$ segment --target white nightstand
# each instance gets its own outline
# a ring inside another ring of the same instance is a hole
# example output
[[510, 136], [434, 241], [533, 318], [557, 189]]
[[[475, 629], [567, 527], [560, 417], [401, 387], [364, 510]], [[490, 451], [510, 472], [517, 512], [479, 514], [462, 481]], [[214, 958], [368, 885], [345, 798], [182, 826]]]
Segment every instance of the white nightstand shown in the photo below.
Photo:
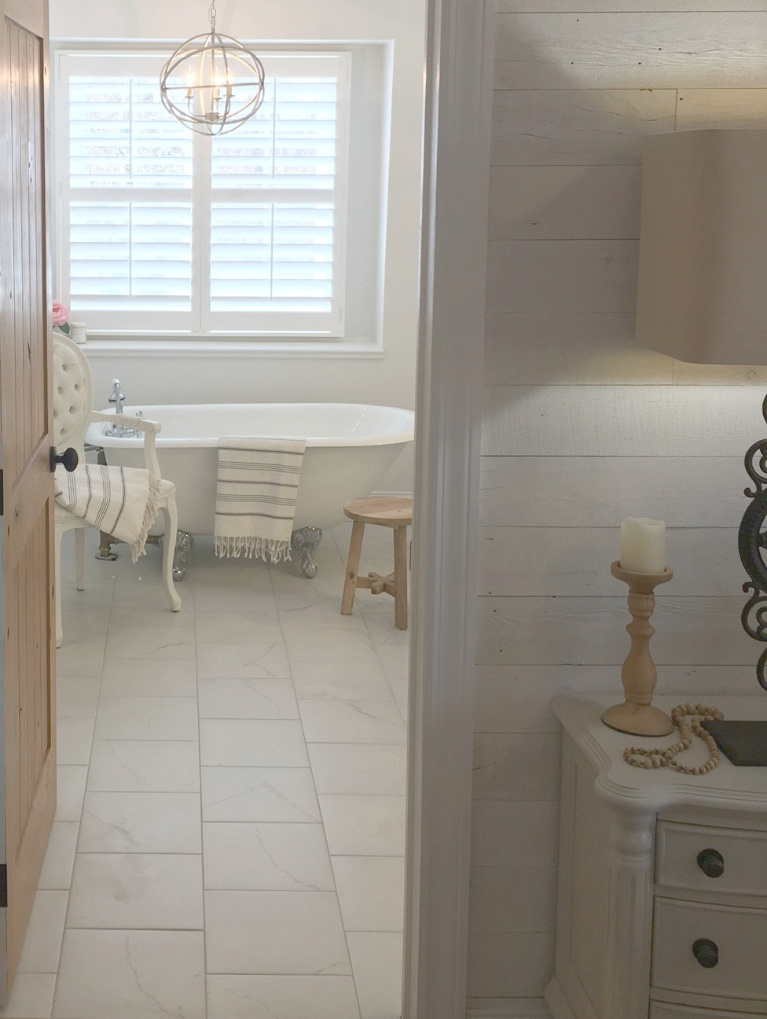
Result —
[[[556, 968], [545, 997], [556, 1019], [736, 1019], [767, 1015], [767, 768], [735, 767], [724, 756], [718, 768], [701, 777], [683, 775], [666, 768], [654, 770], [635, 769], [624, 762], [621, 754], [626, 746], [669, 746], [676, 736], [650, 740], [613, 731], [600, 721], [600, 715], [611, 699], [566, 697], [554, 701], [554, 709], [564, 728], [563, 743]], [[726, 718], [767, 718], [767, 695], [699, 698], [723, 711]], [[666, 711], [691, 697], [655, 698], [653, 702]], [[701, 744], [694, 764], [707, 757]]]

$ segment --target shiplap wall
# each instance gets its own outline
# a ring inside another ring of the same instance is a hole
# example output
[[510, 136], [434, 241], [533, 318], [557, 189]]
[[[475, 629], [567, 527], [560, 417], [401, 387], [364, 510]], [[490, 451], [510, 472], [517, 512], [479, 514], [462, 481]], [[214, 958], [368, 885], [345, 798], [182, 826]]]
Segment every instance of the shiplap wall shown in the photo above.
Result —
[[752, 0], [498, 0], [492, 157], [479, 583], [480, 618], [469, 973], [469, 1015], [547, 1015], [540, 998], [553, 966], [559, 739], [549, 702], [562, 690], [621, 692], [620, 667], [628, 648], [625, 588], [608, 571], [618, 552], [620, 521], [627, 515], [651, 515], [667, 522], [667, 562], [676, 571], [672, 582], [658, 591], [652, 652], [659, 669], [659, 690], [698, 700], [722, 692], [757, 692], [753, 666], [761, 649], [740, 630], [743, 574], [735, 534], [745, 505], [743, 455], [749, 444], [767, 433], [760, 406], [767, 383], [766, 369], [694, 367], [636, 347], [633, 339], [642, 146], [646, 135], [706, 127], [767, 127], [767, 3]]

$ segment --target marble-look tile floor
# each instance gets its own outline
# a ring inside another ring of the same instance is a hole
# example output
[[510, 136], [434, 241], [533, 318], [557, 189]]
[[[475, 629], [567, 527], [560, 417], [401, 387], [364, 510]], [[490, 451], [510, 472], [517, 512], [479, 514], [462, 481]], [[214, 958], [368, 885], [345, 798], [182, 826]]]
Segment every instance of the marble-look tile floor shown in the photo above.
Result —
[[[184, 603], [178, 615], [168, 611], [159, 577], [159, 548], [134, 565], [123, 545], [116, 563], [94, 561], [96, 532], [89, 534], [86, 592], [75, 592], [70, 543], [64, 542], [63, 597], [64, 645], [58, 650], [58, 807], [13, 995], [0, 1016], [55, 1019], [392, 1019], [400, 1016], [404, 857], [408, 633], [395, 630], [392, 599], [362, 591], [349, 618], [339, 612], [349, 531], [345, 526], [326, 534], [318, 552], [319, 572], [312, 582], [302, 576], [298, 565], [215, 559], [211, 539], [197, 539], [186, 579], [178, 586]], [[391, 567], [390, 532], [368, 527], [362, 568], [386, 573]]]

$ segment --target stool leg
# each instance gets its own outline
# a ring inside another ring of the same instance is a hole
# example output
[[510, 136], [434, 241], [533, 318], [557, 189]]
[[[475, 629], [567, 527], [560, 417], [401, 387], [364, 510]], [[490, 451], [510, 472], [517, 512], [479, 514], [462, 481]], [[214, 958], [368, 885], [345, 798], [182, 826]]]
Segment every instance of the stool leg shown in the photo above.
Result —
[[347, 615], [352, 614], [364, 531], [364, 522], [355, 519], [353, 524], [348, 556], [346, 574], [342, 597], [341, 614]]
[[407, 629], [408, 625], [407, 592], [407, 579], [408, 571], [406, 538], [407, 530], [406, 526], [399, 526], [394, 528], [394, 546], [395, 624], [396, 628], [403, 630]]

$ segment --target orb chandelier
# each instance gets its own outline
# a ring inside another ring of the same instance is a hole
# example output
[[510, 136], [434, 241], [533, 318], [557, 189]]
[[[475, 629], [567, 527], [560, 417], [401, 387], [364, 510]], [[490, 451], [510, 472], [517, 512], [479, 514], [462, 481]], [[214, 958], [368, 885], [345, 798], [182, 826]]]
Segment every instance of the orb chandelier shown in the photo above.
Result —
[[261, 61], [236, 39], [217, 32], [215, 0], [209, 9], [210, 31], [188, 39], [174, 51], [163, 66], [160, 77], [161, 98], [164, 106], [175, 117], [195, 132], [210, 135], [231, 133], [252, 116], [263, 103], [265, 73]]

